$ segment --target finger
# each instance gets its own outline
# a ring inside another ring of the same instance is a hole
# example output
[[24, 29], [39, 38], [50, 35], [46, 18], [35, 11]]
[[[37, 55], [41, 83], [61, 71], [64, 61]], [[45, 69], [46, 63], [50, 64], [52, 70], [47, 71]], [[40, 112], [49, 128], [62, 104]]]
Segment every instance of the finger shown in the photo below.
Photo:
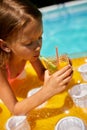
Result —
[[72, 71], [71, 67], [70, 69], [69, 69], [59, 76], [56, 76], [61, 80], [62, 80], [72, 75], [70, 75]]
[[71, 79], [73, 77], [71, 76], [70, 76], [66, 78], [62, 81], [62, 85], [67, 85]]
[[71, 65], [68, 65], [64, 67], [60, 70], [54, 73], [56, 75], [60, 75], [64, 74], [67, 70], [71, 68]]
[[44, 79], [48, 79], [49, 77], [49, 71], [47, 70], [45, 70], [45, 75]]

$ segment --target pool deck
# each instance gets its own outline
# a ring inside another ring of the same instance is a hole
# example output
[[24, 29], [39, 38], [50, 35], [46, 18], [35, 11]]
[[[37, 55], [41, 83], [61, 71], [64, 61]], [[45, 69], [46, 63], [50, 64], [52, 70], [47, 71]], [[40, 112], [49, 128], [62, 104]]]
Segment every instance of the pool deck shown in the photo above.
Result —
[[[86, 126], [87, 124], [87, 108], [82, 108], [84, 109], [75, 106], [70, 97], [68, 93], [68, 90], [69, 89], [74, 85], [80, 83], [86, 83], [81, 77], [80, 73], [77, 71], [78, 67], [84, 63], [87, 63], [87, 57], [79, 57], [81, 58], [76, 58], [72, 59], [72, 66], [74, 71], [72, 79], [69, 85], [67, 90], [64, 91], [64, 92], [53, 97], [49, 100], [48, 100], [46, 104], [43, 108], [35, 109], [28, 114], [27, 117], [28, 120], [31, 127], [31, 130], [54, 130], [55, 126], [58, 121], [64, 117], [69, 116], [75, 116], [81, 118], [84, 122]], [[19, 101], [20, 100], [21, 100], [27, 96], [27, 92], [32, 89], [42, 85], [42, 84], [38, 78], [34, 70], [31, 65], [27, 61], [25, 69], [26, 71], [26, 75], [23, 77], [20, 76], [19, 78], [15, 79], [12, 81], [11, 82], [12, 87]], [[5, 124], [8, 118], [12, 116], [10, 112], [8, 110], [3, 103], [4, 102], [0, 102], [0, 130], [5, 130]]]

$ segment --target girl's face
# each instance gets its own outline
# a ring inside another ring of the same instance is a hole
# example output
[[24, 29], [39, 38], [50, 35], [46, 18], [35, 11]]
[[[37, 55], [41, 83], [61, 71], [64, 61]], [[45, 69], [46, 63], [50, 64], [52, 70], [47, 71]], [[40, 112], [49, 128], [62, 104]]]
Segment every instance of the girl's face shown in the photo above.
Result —
[[42, 22], [40, 22], [33, 20], [33, 22], [29, 23], [26, 24], [26, 25], [22, 30], [16, 41], [12, 43], [9, 47], [12, 51], [12, 56], [15, 57], [16, 57], [23, 60], [29, 60], [34, 61], [39, 57], [42, 44], [42, 30], [43, 32], [42, 26]]

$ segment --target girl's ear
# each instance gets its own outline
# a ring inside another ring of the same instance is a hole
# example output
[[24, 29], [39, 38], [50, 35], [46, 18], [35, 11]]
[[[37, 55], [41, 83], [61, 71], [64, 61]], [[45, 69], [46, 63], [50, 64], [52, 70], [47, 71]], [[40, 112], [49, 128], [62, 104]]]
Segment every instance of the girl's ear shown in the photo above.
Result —
[[11, 49], [7, 46], [6, 42], [1, 39], [0, 40], [0, 48], [4, 51], [8, 53], [12, 52], [11, 51]]

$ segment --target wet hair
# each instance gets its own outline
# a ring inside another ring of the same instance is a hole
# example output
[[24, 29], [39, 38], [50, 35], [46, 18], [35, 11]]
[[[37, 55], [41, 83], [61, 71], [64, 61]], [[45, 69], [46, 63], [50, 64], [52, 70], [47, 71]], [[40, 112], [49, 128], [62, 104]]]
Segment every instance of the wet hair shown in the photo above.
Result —
[[[13, 40], [17, 35], [19, 31], [27, 22], [31, 22], [33, 20], [31, 19], [42, 20], [42, 15], [38, 8], [34, 5], [28, 0], [0, 0], [0, 39], [1, 39], [9, 44], [10, 42], [11, 44], [11, 40]], [[8, 56], [9, 54], [4, 51], [0, 48], [0, 68], [8, 58]]]

